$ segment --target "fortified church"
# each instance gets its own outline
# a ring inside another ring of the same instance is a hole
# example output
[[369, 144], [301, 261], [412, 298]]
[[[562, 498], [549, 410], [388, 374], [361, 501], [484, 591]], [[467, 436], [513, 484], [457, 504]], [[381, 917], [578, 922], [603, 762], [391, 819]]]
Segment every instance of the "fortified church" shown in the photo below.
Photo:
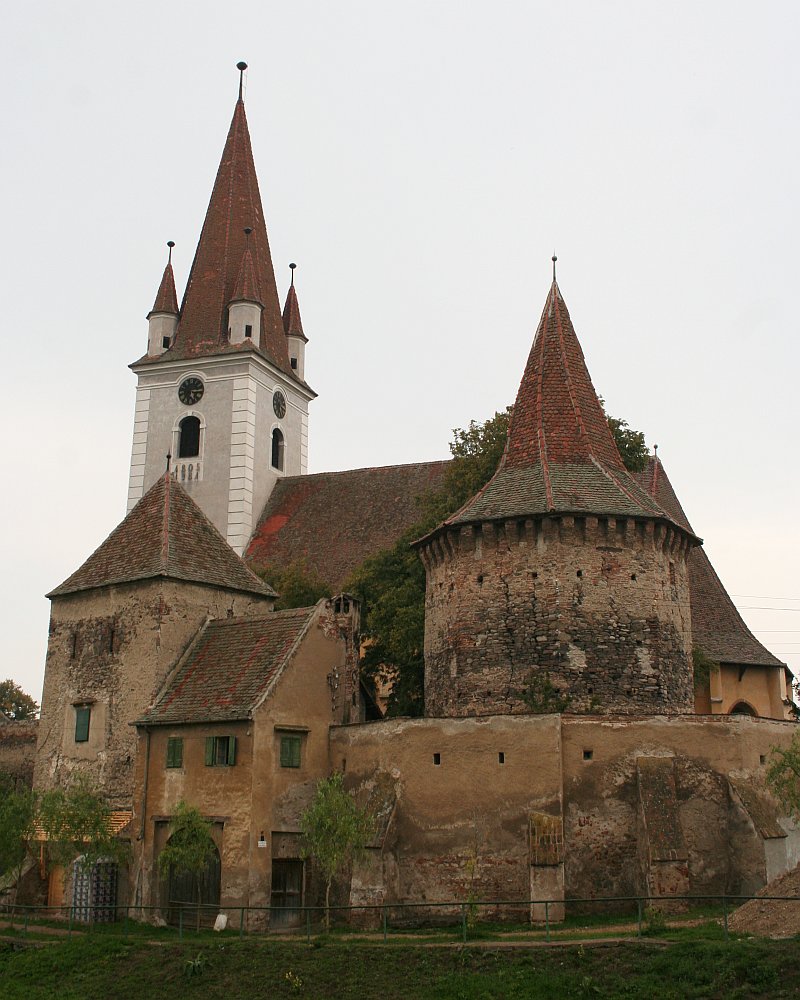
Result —
[[[203, 900], [215, 907], [272, 906], [271, 923], [291, 922], [298, 904], [317, 901], [313, 873], [302, 857], [299, 821], [319, 779], [339, 769], [349, 789], [376, 817], [373, 842], [339, 893], [353, 904], [484, 899], [549, 901], [555, 919], [568, 899], [610, 895], [750, 892], [798, 861], [799, 837], [764, 788], [764, 766], [771, 747], [788, 743], [794, 730], [790, 673], [749, 631], [734, 608], [656, 457], [643, 474], [626, 472], [597, 397], [560, 288], [552, 281], [513, 411], [506, 450], [496, 474], [482, 490], [415, 546], [426, 568], [425, 717], [383, 720], [359, 679], [359, 605], [338, 588], [366, 556], [393, 543], [418, 518], [417, 497], [440, 484], [447, 462], [307, 475], [308, 405], [314, 400], [312, 363], [293, 281], [281, 311], [241, 90], [180, 307], [169, 260], [148, 319], [147, 352], [130, 366], [138, 379], [127, 516], [86, 562], [54, 591], [34, 784], [43, 789], [87, 770], [107, 795], [132, 854], [103, 897], [131, 905], [169, 907], [191, 898], [180, 878], [160, 876], [157, 863], [181, 799], [211, 818], [217, 851], [203, 881]], [[276, 594], [252, 569], [300, 559], [336, 589], [314, 607], [275, 612]], [[527, 686], [547, 683], [564, 697], [565, 712], [532, 713], [522, 696]], [[82, 880], [51, 876], [50, 902], [69, 902]], [[692, 676], [695, 647], [715, 663], [707, 679]]]

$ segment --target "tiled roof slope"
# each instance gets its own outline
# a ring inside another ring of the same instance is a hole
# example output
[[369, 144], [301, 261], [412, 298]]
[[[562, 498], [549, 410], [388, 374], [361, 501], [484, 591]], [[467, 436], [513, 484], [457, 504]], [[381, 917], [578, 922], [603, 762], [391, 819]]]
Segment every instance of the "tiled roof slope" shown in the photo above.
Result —
[[288, 291], [283, 313], [283, 324], [286, 335], [298, 336], [307, 342], [307, 338], [304, 333], [299, 308], [299, 303], [293, 282]]
[[273, 590], [248, 569], [182, 487], [166, 472], [80, 568], [47, 596], [54, 597], [98, 587], [156, 577], [166, 577], [275, 597]]
[[148, 724], [166, 724], [182, 722], [228, 721], [248, 718], [284, 665], [313, 617], [316, 607], [270, 613], [256, 618], [238, 618], [209, 621], [155, 706], [138, 721]]
[[[689, 552], [689, 575], [693, 640], [709, 657], [720, 662], [747, 665], [778, 666], [784, 665], [756, 639], [745, 624], [710, 562], [703, 548], [698, 546]], [[638, 481], [652, 494], [675, 521], [692, 531], [691, 526], [680, 504], [662, 463], [656, 458], [651, 458], [646, 470], [634, 474]]]
[[148, 317], [154, 313], [166, 313], [176, 315], [178, 314], [178, 308], [173, 269], [170, 260], [165, 268], [152, 310]]
[[250, 565], [286, 564], [301, 559], [336, 592], [366, 557], [394, 544], [421, 516], [419, 497], [437, 488], [449, 462], [436, 462], [362, 469], [343, 472], [286, 477], [278, 481], [263, 511], [245, 556]]
[[[240, 98], [236, 105], [185, 292], [174, 344], [166, 353], [143, 361], [182, 359], [241, 350], [258, 350], [278, 367], [294, 378], [289, 361], [270, 249], [254, 163], [244, 104]], [[233, 297], [237, 278], [248, 240], [244, 228], [252, 228], [249, 243], [253, 256], [256, 286], [263, 306], [260, 337], [243, 345], [231, 345], [227, 338], [226, 308]]]
[[586, 367], [584, 357], [558, 285], [554, 280], [548, 295], [512, 413], [505, 452], [493, 479], [445, 524], [453, 524], [557, 512], [611, 514], [672, 519], [626, 471]]

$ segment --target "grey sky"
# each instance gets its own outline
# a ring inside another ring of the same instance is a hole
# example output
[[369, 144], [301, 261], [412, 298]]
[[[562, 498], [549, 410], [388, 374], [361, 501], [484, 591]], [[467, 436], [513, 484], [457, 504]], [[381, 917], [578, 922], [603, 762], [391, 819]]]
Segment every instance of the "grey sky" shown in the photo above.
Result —
[[796, 3], [684, 2], [353, 2], [112, 4], [79, 2], [18, 4], [6, 12], [0, 51], [3, 223], [0, 269], [5, 328], [0, 403], [4, 433], [2, 678], [9, 675], [40, 697], [49, 605], [42, 595], [76, 568], [124, 516], [135, 382], [127, 367], [146, 347], [146, 322], [171, 239], [181, 296], [236, 98], [236, 60], [247, 60], [246, 104], [279, 287], [285, 295], [289, 260], [298, 261], [297, 284], [308, 344], [306, 377], [319, 393], [310, 421], [311, 472], [445, 457], [451, 430], [512, 403], [549, 284], [551, 251], [559, 255], [559, 280], [594, 381], [610, 410], [655, 441], [685, 509], [736, 604], [798, 609], [742, 614], [771, 649], [800, 670], [800, 543], [795, 525], [798, 339], [798, 38], [800, 9]]

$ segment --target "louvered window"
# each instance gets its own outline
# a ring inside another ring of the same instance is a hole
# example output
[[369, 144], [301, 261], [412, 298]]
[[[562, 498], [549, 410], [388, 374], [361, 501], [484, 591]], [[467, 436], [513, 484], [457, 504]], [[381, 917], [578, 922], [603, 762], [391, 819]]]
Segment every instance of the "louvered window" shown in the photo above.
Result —
[[288, 735], [280, 737], [280, 767], [295, 768], [301, 767], [301, 750], [302, 740], [300, 736], [294, 735]]
[[236, 736], [222, 736], [220, 737], [207, 737], [205, 743], [205, 766], [234, 766], [236, 757]]
[[166, 768], [181, 768], [183, 765], [183, 738], [171, 737], [167, 740], [166, 763]]

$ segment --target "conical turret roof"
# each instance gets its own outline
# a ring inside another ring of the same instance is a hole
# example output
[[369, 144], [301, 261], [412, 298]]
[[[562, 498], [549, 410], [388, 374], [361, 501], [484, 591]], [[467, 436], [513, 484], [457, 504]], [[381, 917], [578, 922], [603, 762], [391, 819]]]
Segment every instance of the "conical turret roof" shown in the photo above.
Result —
[[674, 520], [626, 471], [586, 367], [585, 359], [560, 290], [554, 279], [545, 304], [512, 413], [506, 448], [497, 471], [489, 483], [445, 524], [453, 524], [555, 513], [620, 515]]
[[153, 307], [147, 318], [154, 313], [165, 313], [174, 315], [178, 315], [178, 307], [174, 276], [172, 265], [170, 259], [165, 267], [161, 281], [155, 300]]
[[183, 488], [166, 472], [80, 568], [47, 596], [54, 597], [99, 587], [157, 577], [166, 577], [275, 597], [275, 592], [246, 566]]
[[233, 302], [254, 302], [263, 305], [259, 289], [252, 255], [248, 246], [244, 252], [238, 274], [237, 280], [231, 300]]
[[300, 313], [299, 304], [293, 281], [289, 288], [286, 299], [283, 312], [283, 325], [286, 336], [295, 336], [300, 338], [307, 342], [307, 338], [304, 333]]

